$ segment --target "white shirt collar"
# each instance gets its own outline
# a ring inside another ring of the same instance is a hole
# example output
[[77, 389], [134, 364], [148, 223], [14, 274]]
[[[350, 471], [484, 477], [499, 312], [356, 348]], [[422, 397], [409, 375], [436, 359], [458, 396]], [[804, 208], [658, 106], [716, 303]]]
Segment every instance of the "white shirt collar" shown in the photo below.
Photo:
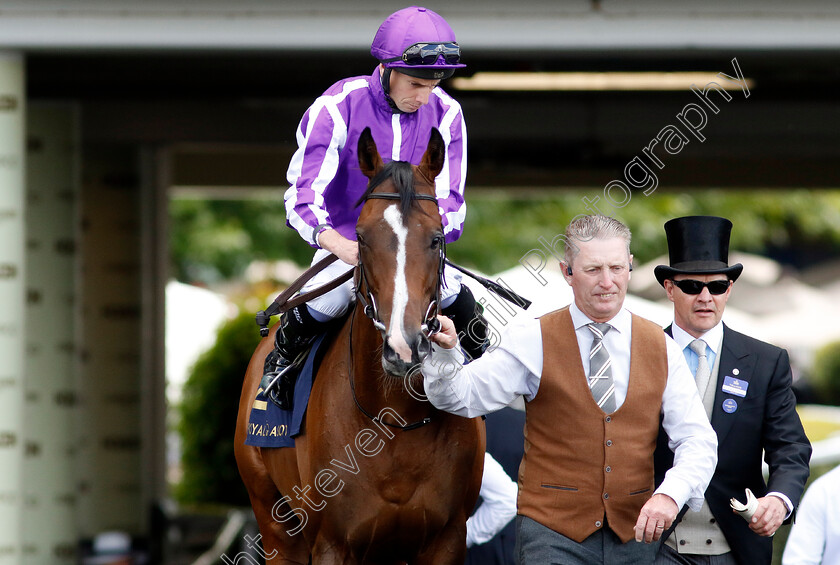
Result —
[[[719, 354], [721, 348], [723, 336], [723, 324], [722, 321], [702, 335], [698, 338], [703, 340], [715, 355]], [[675, 321], [671, 324], [672, 330], [673, 338], [681, 349], [685, 349], [695, 338], [680, 327], [679, 327]]]
[[[630, 335], [632, 321], [630, 312], [622, 307], [620, 311], [608, 322], [615, 330], [624, 335]], [[593, 322], [590, 318], [583, 313], [573, 301], [570, 306], [570, 312], [575, 330], [581, 329], [580, 328]]]

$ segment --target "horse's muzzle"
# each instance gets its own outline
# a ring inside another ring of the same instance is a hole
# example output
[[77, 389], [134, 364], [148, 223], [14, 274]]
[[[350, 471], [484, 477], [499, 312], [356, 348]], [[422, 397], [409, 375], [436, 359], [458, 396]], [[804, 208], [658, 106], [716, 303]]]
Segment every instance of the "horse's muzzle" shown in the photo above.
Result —
[[401, 353], [398, 353], [395, 347], [392, 347], [393, 340], [387, 337], [384, 341], [383, 347], [382, 366], [386, 373], [396, 377], [403, 377], [409, 373], [412, 368], [420, 364], [431, 352], [431, 341], [422, 333], [417, 333], [410, 341], [400, 343], [401, 347]]

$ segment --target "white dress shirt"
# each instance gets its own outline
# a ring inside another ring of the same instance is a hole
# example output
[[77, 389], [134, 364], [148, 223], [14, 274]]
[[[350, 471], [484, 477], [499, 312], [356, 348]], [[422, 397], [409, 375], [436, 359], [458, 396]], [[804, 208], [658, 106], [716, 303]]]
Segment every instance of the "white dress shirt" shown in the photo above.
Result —
[[466, 522], [467, 532], [466, 537], [467, 547], [484, 543], [491, 540], [498, 533], [516, 516], [518, 487], [516, 483], [507, 474], [502, 467], [489, 453], [485, 452], [483, 473], [480, 490], [480, 496], [483, 502], [471, 517]]
[[795, 522], [791, 529], [782, 558], [782, 565], [840, 565], [840, 501], [840, 465], [813, 482], [805, 493], [799, 506]]
[[[466, 417], [475, 417], [501, 409], [521, 396], [527, 401], [532, 400], [538, 391], [542, 372], [543, 352], [539, 319], [519, 318], [512, 321], [495, 349], [467, 365], [463, 365], [464, 358], [459, 348], [445, 349], [435, 345], [432, 353], [423, 363], [424, 387], [429, 400], [439, 409]], [[685, 504], [696, 511], [702, 506], [703, 498], [717, 462], [717, 438], [709, 423], [681, 350], [671, 338], [665, 336], [668, 361], [668, 377], [662, 400], [663, 426], [669, 437], [669, 446], [675, 453], [674, 465], [667, 473], [663, 482], [655, 492], [670, 496], [680, 508]], [[615, 388], [616, 409], [622, 405], [627, 395], [630, 365], [631, 314], [623, 308], [609, 323], [614, 327], [603, 338], [612, 360], [612, 371]], [[587, 368], [593, 335], [585, 326], [591, 322], [573, 302], [570, 309], [583, 365]]]

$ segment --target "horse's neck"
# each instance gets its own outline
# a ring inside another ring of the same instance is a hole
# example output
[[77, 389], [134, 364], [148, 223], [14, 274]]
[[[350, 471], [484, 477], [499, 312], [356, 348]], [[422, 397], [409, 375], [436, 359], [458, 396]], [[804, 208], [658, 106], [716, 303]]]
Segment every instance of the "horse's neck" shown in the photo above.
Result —
[[[351, 332], [352, 370], [351, 377], [354, 381], [357, 400], [369, 411], [376, 413], [386, 407], [395, 410], [406, 420], [425, 418], [433, 408], [429, 402], [420, 400], [422, 392], [422, 379], [419, 370], [413, 372], [411, 376], [400, 378], [385, 374], [381, 361], [383, 342], [379, 332], [359, 308], [351, 321], [352, 327]], [[415, 392], [409, 389], [413, 383]]]

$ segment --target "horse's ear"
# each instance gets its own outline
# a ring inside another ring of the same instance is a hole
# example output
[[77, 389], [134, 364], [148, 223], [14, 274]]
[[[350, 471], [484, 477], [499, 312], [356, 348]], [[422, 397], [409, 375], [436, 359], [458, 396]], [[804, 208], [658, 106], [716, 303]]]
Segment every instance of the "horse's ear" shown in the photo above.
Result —
[[370, 128], [366, 127], [359, 137], [358, 146], [358, 153], [359, 163], [361, 170], [366, 177], [371, 178], [382, 169], [384, 165], [373, 138]]
[[428, 145], [421, 163], [421, 168], [426, 169], [428, 178], [435, 179], [443, 169], [445, 158], [445, 144], [441, 134], [436, 128], [432, 128]]

